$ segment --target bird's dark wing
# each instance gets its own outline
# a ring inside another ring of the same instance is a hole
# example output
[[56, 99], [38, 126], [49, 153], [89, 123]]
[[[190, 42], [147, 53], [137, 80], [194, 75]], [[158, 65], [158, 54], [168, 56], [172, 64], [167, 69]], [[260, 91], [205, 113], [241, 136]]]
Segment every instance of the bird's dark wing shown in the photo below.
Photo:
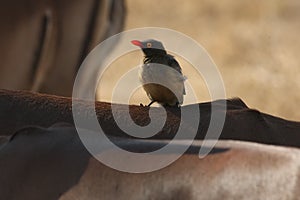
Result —
[[179, 72], [181, 74], [182, 74], [182, 70], [179, 64], [176, 60], [172, 55], [167, 55], [168, 57], [168, 66], [172, 67], [173, 68]]

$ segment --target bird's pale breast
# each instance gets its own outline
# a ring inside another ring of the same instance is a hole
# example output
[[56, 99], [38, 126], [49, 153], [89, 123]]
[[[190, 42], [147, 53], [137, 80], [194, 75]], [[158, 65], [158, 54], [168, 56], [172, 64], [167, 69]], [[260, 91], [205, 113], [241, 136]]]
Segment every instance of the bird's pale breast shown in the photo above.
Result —
[[149, 64], [144, 64], [141, 68], [139, 72], [139, 77], [142, 84], [148, 96], [153, 100], [157, 101], [158, 103], [171, 105], [172, 106], [177, 103], [181, 104], [183, 103], [184, 87], [184, 83], [185, 77], [177, 71], [168, 66], [160, 64], [154, 63], [147, 63]]

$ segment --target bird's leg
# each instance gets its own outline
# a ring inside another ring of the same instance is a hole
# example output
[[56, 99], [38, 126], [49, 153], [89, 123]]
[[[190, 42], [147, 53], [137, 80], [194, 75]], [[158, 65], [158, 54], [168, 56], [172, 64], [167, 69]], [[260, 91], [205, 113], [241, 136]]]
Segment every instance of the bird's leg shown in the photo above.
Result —
[[148, 108], [149, 107], [155, 102], [157, 101], [153, 100], [148, 104]]
[[152, 101], [147, 105], [143, 105], [141, 102], [140, 105], [142, 107], [149, 107], [155, 102], [157, 101]]
[[163, 107], [168, 108], [179, 108], [182, 106], [178, 103], [180, 102], [176, 102], [176, 104], [175, 105], [163, 104]]
[[178, 103], [180, 102], [176, 102], [176, 105], [174, 105], [178, 108], [180, 108], [182, 106]]

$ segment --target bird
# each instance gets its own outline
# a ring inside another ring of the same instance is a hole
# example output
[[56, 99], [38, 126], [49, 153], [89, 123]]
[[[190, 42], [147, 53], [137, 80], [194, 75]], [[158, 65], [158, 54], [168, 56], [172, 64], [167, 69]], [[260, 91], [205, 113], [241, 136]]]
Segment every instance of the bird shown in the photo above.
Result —
[[165, 107], [178, 107], [182, 105], [183, 101], [183, 97], [186, 93], [184, 83], [186, 79], [179, 64], [173, 55], [168, 54], [163, 45], [160, 41], [152, 39], [148, 39], [143, 41], [136, 40], [132, 40], [131, 43], [136, 46], [137, 46], [143, 51], [144, 55], [143, 64], [139, 71], [139, 79], [142, 84], [145, 91], [148, 97], [152, 101], [146, 106], [150, 107], [154, 102], [156, 102]]

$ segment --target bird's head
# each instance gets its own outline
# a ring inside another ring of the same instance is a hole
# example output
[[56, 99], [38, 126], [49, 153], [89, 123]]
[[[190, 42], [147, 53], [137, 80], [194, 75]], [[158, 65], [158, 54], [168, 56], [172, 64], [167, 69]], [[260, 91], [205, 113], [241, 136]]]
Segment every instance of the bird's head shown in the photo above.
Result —
[[131, 43], [141, 48], [146, 56], [150, 56], [155, 55], [157, 54], [162, 55], [166, 54], [165, 48], [164, 48], [163, 44], [159, 41], [153, 39], [149, 39], [147, 40], [142, 41], [136, 40], [132, 40]]

